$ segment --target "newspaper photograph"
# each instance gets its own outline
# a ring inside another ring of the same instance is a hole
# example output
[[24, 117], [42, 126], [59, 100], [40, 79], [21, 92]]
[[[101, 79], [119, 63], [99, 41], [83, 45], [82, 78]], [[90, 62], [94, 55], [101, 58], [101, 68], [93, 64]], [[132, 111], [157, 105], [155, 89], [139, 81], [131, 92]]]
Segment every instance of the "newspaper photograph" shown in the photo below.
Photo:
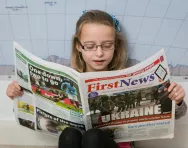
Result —
[[29, 73], [29, 77], [31, 85], [32, 92], [36, 95], [43, 98], [48, 100], [49, 101], [50, 101], [57, 106], [64, 108], [68, 110], [74, 110], [75, 112], [82, 113], [81, 103], [78, 89], [78, 85], [73, 81], [63, 76], [54, 74], [47, 70], [39, 68], [33, 65], [29, 64], [28, 63]]
[[175, 102], [168, 98], [169, 94], [167, 90], [170, 85], [170, 74], [164, 51], [164, 49], [159, 50], [158, 52], [144, 61], [134, 66], [120, 70], [110, 71], [80, 73], [69, 67], [46, 61], [30, 53], [14, 41], [15, 68], [17, 81], [24, 93], [21, 97], [14, 99], [14, 112], [18, 123], [23, 126], [36, 131], [47, 134], [57, 136], [67, 127], [73, 127], [83, 131], [93, 128], [99, 128], [107, 132], [117, 142], [135, 141], [142, 140], [168, 138], [173, 138], [174, 134], [174, 126]]
[[170, 85], [170, 78], [169, 71], [163, 49], [154, 55], [143, 62], [138, 64], [135, 66], [122, 70], [107, 72], [98, 72], [97, 75], [93, 72], [80, 75], [81, 89], [80, 89], [83, 100], [82, 99], [84, 110], [84, 117], [86, 124], [86, 129], [95, 128], [100, 128], [106, 131], [118, 142], [132, 141], [139, 140], [162, 138], [172, 138], [174, 131], [174, 120], [175, 104], [168, 97], [169, 94], [167, 90]]
[[18, 108], [19, 112], [22, 112], [27, 113], [33, 115], [34, 115], [34, 106], [31, 105], [27, 103], [20, 101], [18, 101]]
[[49, 133], [47, 134], [53, 133], [58, 135], [62, 133], [61, 132], [67, 127], [69, 127], [72, 126], [70, 127], [80, 128], [84, 130], [85, 129], [83, 125], [81, 124], [74, 123], [70, 121], [65, 120], [55, 116], [42, 110], [38, 108], [36, 108], [36, 112], [37, 116], [36, 121], [37, 119], [37, 130], [41, 131], [42, 132]]
[[35, 123], [29, 120], [25, 120], [25, 119], [18, 118], [18, 120], [20, 124], [20, 125], [24, 126], [33, 130], [35, 130]]

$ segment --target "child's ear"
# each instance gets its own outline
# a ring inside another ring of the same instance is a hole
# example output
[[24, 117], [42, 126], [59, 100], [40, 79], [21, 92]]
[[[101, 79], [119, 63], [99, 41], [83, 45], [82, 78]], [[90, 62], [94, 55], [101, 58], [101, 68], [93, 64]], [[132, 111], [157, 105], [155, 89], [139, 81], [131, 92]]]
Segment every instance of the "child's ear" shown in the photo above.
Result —
[[81, 46], [78, 44], [76, 44], [76, 48], [80, 53], [81, 51]]

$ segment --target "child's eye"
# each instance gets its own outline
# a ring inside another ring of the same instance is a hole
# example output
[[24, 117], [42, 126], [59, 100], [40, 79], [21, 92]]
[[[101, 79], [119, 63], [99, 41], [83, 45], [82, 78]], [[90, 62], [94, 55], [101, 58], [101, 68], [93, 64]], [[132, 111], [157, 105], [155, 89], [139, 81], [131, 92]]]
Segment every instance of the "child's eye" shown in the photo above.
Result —
[[95, 48], [95, 44], [86, 44], [88, 45], [84, 45], [86, 49], [90, 50]]
[[103, 47], [103, 49], [110, 49], [114, 48], [114, 44], [112, 43], [106, 43], [102, 45]]
[[107, 48], [112, 46], [112, 44], [102, 44], [104, 45], [102, 46]]

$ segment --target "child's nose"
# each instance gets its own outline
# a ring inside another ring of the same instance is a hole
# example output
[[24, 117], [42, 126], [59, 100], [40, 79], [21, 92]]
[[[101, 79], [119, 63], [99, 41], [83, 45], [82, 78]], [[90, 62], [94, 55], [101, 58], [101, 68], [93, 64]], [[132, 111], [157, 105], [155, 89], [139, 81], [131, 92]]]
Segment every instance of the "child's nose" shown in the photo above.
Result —
[[96, 50], [96, 54], [97, 56], [101, 56], [105, 53], [104, 52], [102, 48], [102, 46], [98, 46]]

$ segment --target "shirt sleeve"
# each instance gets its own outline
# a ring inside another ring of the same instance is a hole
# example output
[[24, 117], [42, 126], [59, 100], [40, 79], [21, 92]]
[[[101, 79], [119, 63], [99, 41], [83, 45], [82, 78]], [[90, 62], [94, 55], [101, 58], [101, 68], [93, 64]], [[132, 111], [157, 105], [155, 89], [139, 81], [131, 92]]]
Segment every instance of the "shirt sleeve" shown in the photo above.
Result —
[[175, 119], [179, 119], [186, 114], [187, 110], [187, 105], [184, 100], [181, 104], [182, 105], [177, 105], [176, 103], [175, 110]]

